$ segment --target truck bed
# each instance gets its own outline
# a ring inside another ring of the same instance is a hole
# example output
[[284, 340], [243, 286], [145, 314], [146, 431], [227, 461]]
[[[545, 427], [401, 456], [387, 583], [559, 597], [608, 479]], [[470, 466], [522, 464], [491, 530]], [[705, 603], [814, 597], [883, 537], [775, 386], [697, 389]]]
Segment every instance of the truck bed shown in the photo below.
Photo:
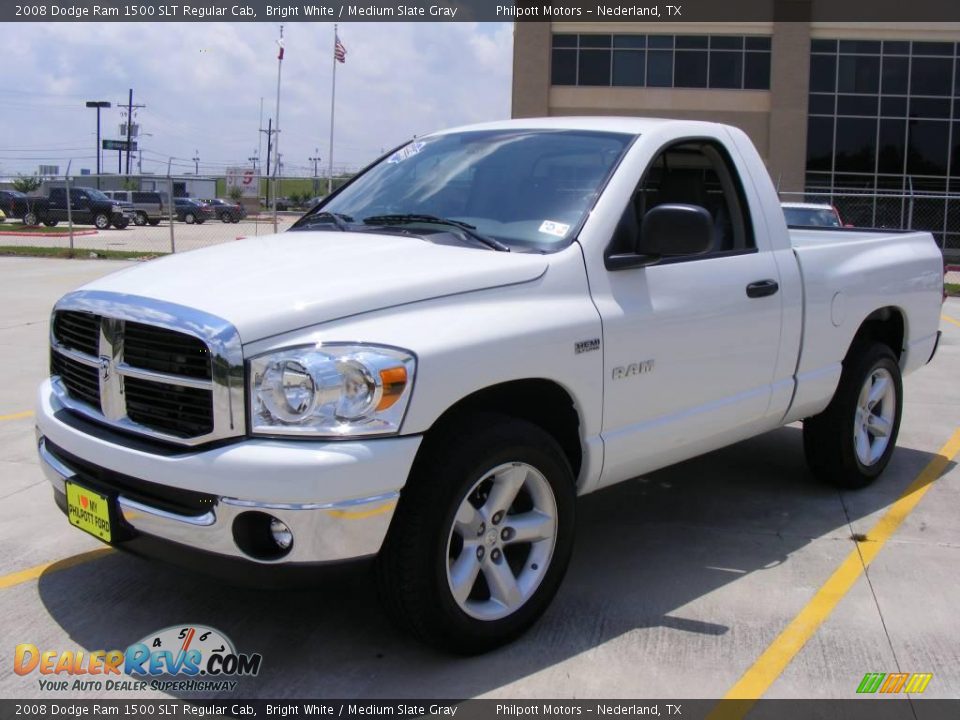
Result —
[[887, 308], [903, 318], [904, 346], [900, 363], [905, 375], [926, 363], [933, 349], [937, 332], [943, 272], [943, 255], [928, 232], [877, 229], [789, 228], [789, 237], [802, 274], [804, 287], [802, 349], [797, 368], [797, 392], [790, 415], [798, 418], [820, 411], [825, 398], [830, 399], [839, 377], [844, 353], [862, 322], [879, 308]]

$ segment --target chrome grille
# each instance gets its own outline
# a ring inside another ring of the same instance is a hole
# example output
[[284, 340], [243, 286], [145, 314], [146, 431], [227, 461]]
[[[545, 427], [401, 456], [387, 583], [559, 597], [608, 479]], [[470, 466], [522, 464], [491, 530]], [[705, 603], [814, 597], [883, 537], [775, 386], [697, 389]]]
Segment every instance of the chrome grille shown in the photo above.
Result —
[[243, 434], [245, 426], [243, 415], [243, 365], [239, 338], [234, 328], [221, 319], [190, 309], [144, 298], [87, 291], [82, 291], [66, 296], [55, 309], [51, 324], [51, 371], [54, 389], [64, 405], [89, 417], [122, 429], [187, 445]]
[[131, 366], [159, 372], [209, 380], [211, 376], [210, 358], [208, 349], [204, 342], [194, 337], [165, 329], [138, 323], [126, 322], [124, 332], [124, 361]]
[[88, 404], [94, 408], [100, 409], [100, 394], [99, 373], [97, 368], [74, 361], [59, 353], [53, 353], [51, 359], [51, 371], [53, 375], [59, 376], [66, 387], [70, 395], [80, 401]]
[[127, 416], [135, 422], [182, 437], [194, 437], [210, 433], [213, 428], [212, 397], [211, 391], [171, 385], [128, 377], [124, 383], [125, 388]]
[[100, 326], [100, 317], [89, 313], [69, 311], [63, 311], [55, 314], [53, 323], [54, 335], [65, 347], [94, 356], [99, 354], [98, 350]]

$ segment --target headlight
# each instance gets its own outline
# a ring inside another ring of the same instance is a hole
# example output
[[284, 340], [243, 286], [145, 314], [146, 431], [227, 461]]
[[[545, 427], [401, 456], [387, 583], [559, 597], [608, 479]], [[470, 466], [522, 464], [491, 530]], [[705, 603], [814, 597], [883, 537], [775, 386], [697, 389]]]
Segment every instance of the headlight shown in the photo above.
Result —
[[345, 437], [357, 435], [398, 433], [411, 394], [416, 361], [412, 354], [398, 349], [369, 345], [331, 345], [319, 344], [281, 350], [251, 359], [249, 365], [251, 426], [253, 434]]

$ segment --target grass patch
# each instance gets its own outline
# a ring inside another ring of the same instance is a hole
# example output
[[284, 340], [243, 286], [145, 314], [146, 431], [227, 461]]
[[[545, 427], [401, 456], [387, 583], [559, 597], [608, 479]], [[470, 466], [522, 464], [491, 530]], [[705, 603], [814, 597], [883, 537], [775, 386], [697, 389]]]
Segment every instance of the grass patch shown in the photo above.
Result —
[[72, 250], [68, 248], [29, 246], [0, 246], [0, 256], [11, 256], [57, 258], [128, 260], [142, 260], [160, 257], [168, 253], [159, 252], [149, 252], [118, 250], [88, 249], [76, 248]]
[[952, 283], [945, 283], [945, 288], [948, 295], [956, 297], [960, 297], [960, 284]]

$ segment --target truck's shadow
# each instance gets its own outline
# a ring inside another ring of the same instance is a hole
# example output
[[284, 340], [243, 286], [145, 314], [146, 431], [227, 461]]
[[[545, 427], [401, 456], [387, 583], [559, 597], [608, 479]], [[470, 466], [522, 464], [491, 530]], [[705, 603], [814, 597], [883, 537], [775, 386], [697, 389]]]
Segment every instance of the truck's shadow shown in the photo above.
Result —
[[229, 634], [241, 652], [262, 652], [264, 666], [258, 678], [242, 680], [237, 692], [239, 697], [472, 697], [496, 689], [634, 631], [648, 634], [637, 642], [658, 644], [677, 631], [714, 636], [725, 634], [742, 613], [686, 618], [682, 607], [721, 587], [754, 577], [820, 537], [851, 545], [849, 523], [892, 503], [933, 456], [900, 446], [889, 469], [874, 488], [850, 496], [814, 482], [803, 464], [800, 432], [791, 426], [581, 499], [576, 550], [566, 581], [548, 613], [531, 632], [512, 645], [478, 658], [452, 658], [424, 648], [394, 630], [378, 607], [368, 565], [324, 569], [318, 589], [269, 591], [237, 588], [215, 580], [116, 553], [94, 562], [40, 577], [40, 597], [51, 617], [83, 648], [122, 648], [161, 628], [182, 623], [208, 624]]

